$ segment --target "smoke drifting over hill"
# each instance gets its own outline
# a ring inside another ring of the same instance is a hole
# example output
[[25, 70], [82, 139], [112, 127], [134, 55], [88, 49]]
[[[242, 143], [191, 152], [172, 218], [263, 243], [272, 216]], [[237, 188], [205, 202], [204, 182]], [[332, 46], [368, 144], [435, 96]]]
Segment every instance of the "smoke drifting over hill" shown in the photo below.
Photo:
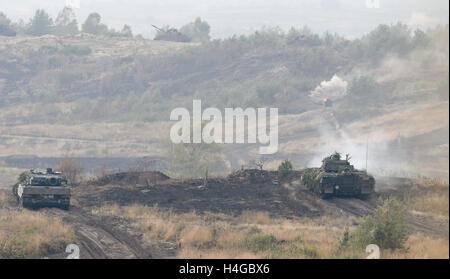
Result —
[[348, 82], [342, 79], [335, 74], [329, 81], [323, 81], [313, 90], [309, 96], [316, 99], [328, 98], [332, 98], [334, 100], [342, 97], [346, 95], [347, 93]]

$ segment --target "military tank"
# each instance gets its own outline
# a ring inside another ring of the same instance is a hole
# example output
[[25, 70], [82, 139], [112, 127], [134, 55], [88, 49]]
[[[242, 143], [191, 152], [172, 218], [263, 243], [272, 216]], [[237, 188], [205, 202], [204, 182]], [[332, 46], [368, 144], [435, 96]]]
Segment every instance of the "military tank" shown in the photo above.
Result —
[[190, 42], [191, 40], [190, 38], [176, 29], [174, 28], [162, 29], [154, 25], [152, 25], [158, 32], [154, 38], [154, 40], [166, 41], [181, 42]]
[[328, 157], [325, 157], [322, 161], [322, 166], [319, 168], [309, 168], [302, 171], [301, 181], [308, 189], [324, 198], [328, 198], [334, 196], [342, 196], [366, 198], [375, 192], [375, 180], [373, 176], [369, 174], [364, 170], [357, 170], [349, 161], [350, 157], [347, 153], [346, 160], [342, 160], [340, 153], [336, 152]]
[[27, 208], [50, 207], [58, 207], [68, 211], [70, 204], [70, 198], [71, 194], [67, 179], [59, 172], [56, 172], [49, 168], [45, 171], [41, 171], [31, 170], [22, 174], [19, 178], [18, 184], [13, 187], [13, 191], [20, 206]]

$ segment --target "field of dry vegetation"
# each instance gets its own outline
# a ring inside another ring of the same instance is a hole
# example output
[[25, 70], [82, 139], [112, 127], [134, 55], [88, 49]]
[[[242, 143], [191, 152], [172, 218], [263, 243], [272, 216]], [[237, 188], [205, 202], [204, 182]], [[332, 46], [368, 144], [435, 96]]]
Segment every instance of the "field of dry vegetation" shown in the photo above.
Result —
[[[342, 213], [328, 214], [324, 213], [316, 217], [281, 215], [262, 210], [247, 210], [233, 214], [217, 212], [171, 210], [166, 207], [150, 206], [142, 204], [122, 205], [112, 203], [100, 206], [92, 206], [85, 208], [85, 216], [94, 216], [123, 220], [117, 223], [129, 227], [154, 257], [201, 258], [281, 258], [312, 259], [331, 258], [335, 259], [356, 258], [364, 258], [368, 255], [362, 250], [349, 244], [353, 235], [361, 226], [363, 218]], [[0, 192], [0, 258], [41, 258], [62, 252], [69, 243], [77, 243], [76, 231], [69, 223], [46, 210], [32, 211], [18, 208], [11, 194], [3, 188]], [[428, 221], [422, 224], [433, 223], [448, 225], [449, 215], [449, 184], [437, 179], [413, 179], [399, 191], [380, 192], [380, 198], [387, 198], [381, 193], [387, 193], [401, 202], [409, 214]], [[392, 259], [426, 258], [449, 258], [449, 246], [448, 231], [437, 229], [421, 231], [410, 227], [403, 248], [393, 250], [383, 249], [380, 258]], [[76, 216], [83, 206], [83, 199], [77, 200], [77, 192], [84, 191], [87, 195], [96, 190], [94, 186], [87, 188], [80, 186], [76, 188], [73, 206], [76, 212], [68, 211], [68, 215]], [[154, 251], [164, 251], [160, 255]]]
[[64, 250], [67, 245], [75, 241], [75, 236], [73, 231], [69, 225], [63, 223], [60, 219], [48, 216], [43, 213], [24, 209], [18, 209], [11, 195], [4, 190], [0, 190], [0, 259], [5, 258], [41, 258], [54, 253], [58, 253]]
[[[422, 185], [422, 191], [416, 188], [416, 191], [411, 191], [417, 195], [412, 195], [409, 202], [411, 211], [414, 214], [430, 217], [435, 220], [442, 221], [449, 221], [449, 194], [448, 190], [449, 186], [448, 182], [444, 182], [438, 179], [418, 179], [417, 182], [418, 185]], [[423, 192], [420, 194], [416, 194], [418, 193]]]
[[[155, 207], [149, 207], [137, 204], [129, 206], [108, 205], [92, 210], [93, 215], [120, 217], [131, 221], [132, 225], [142, 233], [144, 241], [153, 247], [171, 247], [179, 252], [175, 255], [179, 258], [295, 258], [304, 259], [327, 258], [363, 258], [368, 256], [362, 251], [346, 247], [342, 244], [346, 231], [355, 231], [360, 221], [357, 217], [333, 217], [325, 216], [317, 218], [295, 217], [291, 218], [273, 217], [267, 212], [244, 211], [241, 215], [234, 216], [219, 214], [176, 213]], [[449, 258], [449, 244], [448, 239], [432, 237], [417, 232], [409, 235], [404, 249], [390, 250], [383, 251], [382, 258]], [[431, 207], [436, 216], [442, 216], [446, 210], [448, 219], [448, 195], [446, 199], [447, 209], [443, 208], [440, 204]]]

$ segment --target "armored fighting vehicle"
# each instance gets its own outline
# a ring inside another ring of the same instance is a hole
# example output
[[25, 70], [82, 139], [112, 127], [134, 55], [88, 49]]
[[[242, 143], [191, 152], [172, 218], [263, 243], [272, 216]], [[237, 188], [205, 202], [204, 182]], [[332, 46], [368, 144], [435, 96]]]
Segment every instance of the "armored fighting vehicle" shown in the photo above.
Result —
[[154, 28], [158, 30], [157, 34], [154, 38], [154, 40], [170, 41], [179, 42], [190, 42], [191, 40], [189, 37], [180, 32], [176, 29], [174, 28], [170, 28], [166, 30], [159, 28], [154, 25], [152, 25]]
[[327, 157], [322, 160], [322, 166], [319, 168], [309, 168], [302, 171], [302, 183], [310, 190], [318, 194], [323, 198], [328, 198], [332, 196], [344, 196], [365, 198], [374, 192], [375, 184], [375, 178], [363, 170], [357, 170], [349, 161], [350, 158], [348, 153], [345, 160], [341, 160], [341, 155], [335, 151], [335, 153]]
[[54, 172], [50, 167], [45, 171], [47, 172], [31, 170], [23, 174], [19, 177], [19, 181], [16, 187], [14, 187], [13, 191], [20, 205], [25, 208], [52, 207], [58, 207], [68, 211], [70, 204], [70, 188], [68, 185], [67, 180], [60, 172]]

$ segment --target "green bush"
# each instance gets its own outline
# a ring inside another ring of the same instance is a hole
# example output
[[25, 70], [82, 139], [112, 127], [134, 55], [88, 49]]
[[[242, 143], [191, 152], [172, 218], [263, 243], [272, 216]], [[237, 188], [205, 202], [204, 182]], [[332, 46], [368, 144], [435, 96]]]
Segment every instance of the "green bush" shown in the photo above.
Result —
[[347, 92], [346, 101], [348, 105], [368, 107], [378, 104], [382, 97], [382, 89], [379, 83], [376, 82], [372, 77], [368, 76], [362, 76], [353, 79], [350, 83]]
[[272, 250], [277, 247], [277, 241], [274, 235], [270, 234], [271, 235], [262, 234], [260, 230], [256, 228], [251, 228], [250, 230], [242, 241], [242, 246], [247, 249], [253, 252], [253, 253], [264, 252], [262, 251]]
[[343, 238], [339, 239], [338, 249], [340, 250], [343, 250], [349, 247], [350, 243], [350, 233], [348, 229], [348, 227], [344, 232], [342, 237]]
[[205, 21], [200, 19], [202, 18], [198, 18], [193, 22], [189, 23], [180, 28], [180, 32], [190, 38], [192, 41], [197, 42], [205, 42], [210, 40], [210, 25]]
[[375, 244], [384, 249], [391, 249], [391, 250], [404, 248], [404, 245], [408, 237], [408, 233], [406, 217], [406, 209], [403, 203], [394, 198], [390, 198], [385, 201], [383, 205], [376, 208], [373, 214], [365, 217], [363, 219], [357, 230], [352, 234], [352, 241], [355, 248], [359, 249], [363, 249], [370, 244]]
[[285, 177], [292, 173], [293, 171], [293, 167], [292, 163], [288, 160], [284, 160], [286, 161], [282, 162], [278, 169], [278, 171], [281, 177]]

